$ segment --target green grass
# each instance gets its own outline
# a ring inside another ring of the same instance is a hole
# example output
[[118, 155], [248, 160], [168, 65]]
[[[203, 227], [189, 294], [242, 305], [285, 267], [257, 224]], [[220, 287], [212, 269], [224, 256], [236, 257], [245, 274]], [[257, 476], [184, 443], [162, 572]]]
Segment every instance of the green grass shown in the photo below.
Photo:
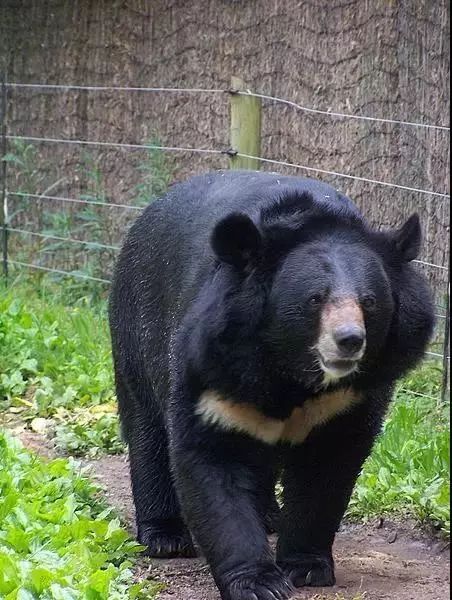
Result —
[[[3, 423], [25, 422], [32, 428], [54, 438], [59, 448], [73, 455], [123, 452], [123, 446], [119, 437], [115, 405], [105, 300], [97, 288], [93, 296], [90, 288], [74, 287], [69, 279], [56, 284], [47, 278], [20, 280], [0, 292], [0, 420], [3, 408]], [[379, 516], [413, 517], [421, 523], [432, 524], [446, 534], [450, 531], [449, 479], [450, 471], [448, 406], [439, 407], [436, 401], [415, 394], [419, 393], [438, 398], [441, 376], [440, 367], [429, 360], [400, 384], [384, 430], [358, 482], [348, 513], [354, 519], [368, 519]]]
[[134, 583], [130, 559], [142, 549], [121, 526], [119, 521], [100, 499], [97, 488], [81, 475], [73, 460], [61, 459], [46, 461], [25, 450], [17, 440], [0, 430], [0, 598], [7, 600], [77, 600], [117, 600], [154, 597], [160, 587], [150, 582], [143, 584]]

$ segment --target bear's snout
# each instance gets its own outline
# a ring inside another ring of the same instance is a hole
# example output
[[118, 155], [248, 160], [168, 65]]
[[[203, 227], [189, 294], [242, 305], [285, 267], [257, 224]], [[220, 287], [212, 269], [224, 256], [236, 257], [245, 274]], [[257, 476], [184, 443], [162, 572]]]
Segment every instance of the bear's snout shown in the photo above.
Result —
[[345, 377], [358, 369], [359, 361], [363, 358], [366, 347], [366, 332], [363, 313], [359, 302], [353, 298], [344, 298], [326, 304], [322, 312], [319, 338], [316, 347], [319, 357], [320, 366], [326, 374], [334, 379]]

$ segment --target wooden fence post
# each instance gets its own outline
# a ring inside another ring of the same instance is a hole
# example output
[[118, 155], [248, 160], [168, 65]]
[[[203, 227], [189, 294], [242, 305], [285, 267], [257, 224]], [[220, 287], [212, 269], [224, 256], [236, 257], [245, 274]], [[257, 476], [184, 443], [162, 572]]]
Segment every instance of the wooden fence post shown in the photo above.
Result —
[[232, 169], [246, 169], [257, 170], [260, 166], [260, 161], [253, 158], [248, 158], [240, 155], [245, 155], [257, 157], [261, 156], [261, 140], [262, 106], [261, 99], [251, 96], [235, 93], [242, 91], [246, 92], [247, 88], [244, 81], [237, 77], [232, 77], [231, 82], [230, 111], [230, 144], [231, 148], [230, 153], [231, 158], [230, 165]]

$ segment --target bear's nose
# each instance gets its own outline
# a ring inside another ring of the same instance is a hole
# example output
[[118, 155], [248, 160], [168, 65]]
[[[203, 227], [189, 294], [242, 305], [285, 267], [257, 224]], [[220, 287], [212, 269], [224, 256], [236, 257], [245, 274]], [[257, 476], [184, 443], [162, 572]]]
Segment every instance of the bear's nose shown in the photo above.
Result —
[[351, 357], [361, 351], [365, 342], [365, 332], [362, 327], [352, 324], [354, 325], [344, 325], [337, 328], [334, 333], [334, 339], [343, 356]]

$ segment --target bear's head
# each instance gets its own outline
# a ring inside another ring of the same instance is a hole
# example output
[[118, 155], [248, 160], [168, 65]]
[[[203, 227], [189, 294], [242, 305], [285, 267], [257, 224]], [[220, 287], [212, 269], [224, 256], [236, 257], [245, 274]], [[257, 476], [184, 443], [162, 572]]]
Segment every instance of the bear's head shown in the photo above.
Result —
[[299, 382], [308, 388], [355, 383], [365, 385], [368, 380], [390, 383], [419, 361], [431, 336], [434, 320], [429, 290], [425, 280], [410, 263], [418, 256], [421, 244], [421, 229], [418, 216], [414, 215], [399, 229], [380, 233], [369, 228], [359, 213], [331, 205], [318, 206], [309, 198], [291, 197], [251, 217], [241, 213], [230, 214], [216, 225], [211, 240], [221, 275], [221, 290], [228, 290], [217, 304], [222, 329], [219, 337], [225, 348], [230, 343], [234, 353], [241, 347], [241, 357], [255, 354], [267, 371]]

